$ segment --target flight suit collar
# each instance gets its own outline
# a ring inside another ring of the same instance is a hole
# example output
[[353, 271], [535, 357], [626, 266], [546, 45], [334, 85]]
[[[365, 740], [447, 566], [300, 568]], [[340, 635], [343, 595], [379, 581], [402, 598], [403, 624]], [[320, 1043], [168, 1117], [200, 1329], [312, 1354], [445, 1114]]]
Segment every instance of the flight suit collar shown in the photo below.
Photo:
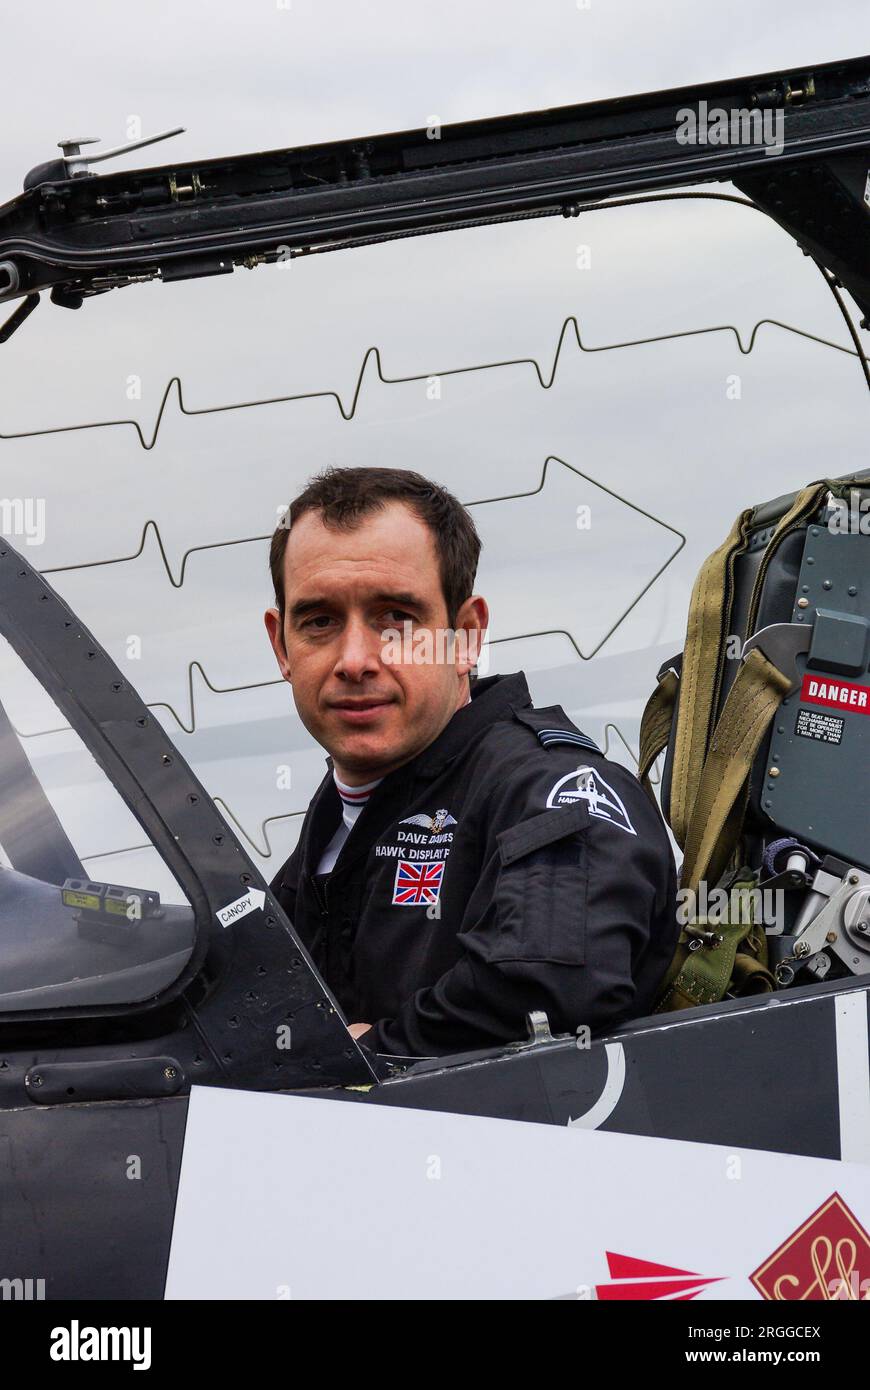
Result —
[[532, 703], [525, 675], [520, 672], [504, 676], [495, 675], [474, 681], [471, 688], [472, 701], [457, 711], [437, 738], [407, 766], [426, 778], [436, 774], [474, 742], [494, 723], [509, 716], [514, 709], [530, 708]]
[[321, 855], [338, 827], [342, 817], [341, 802], [334, 781], [332, 759], [327, 757], [327, 773], [314, 795], [304, 820], [298, 848], [302, 870], [309, 875], [314, 875]]

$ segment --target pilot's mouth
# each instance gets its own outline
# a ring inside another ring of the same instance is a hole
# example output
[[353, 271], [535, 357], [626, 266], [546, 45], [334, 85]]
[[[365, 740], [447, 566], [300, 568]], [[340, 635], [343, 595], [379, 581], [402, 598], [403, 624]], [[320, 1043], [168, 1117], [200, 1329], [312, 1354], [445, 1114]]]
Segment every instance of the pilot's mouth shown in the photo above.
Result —
[[375, 697], [370, 698], [340, 701], [333, 702], [330, 707], [342, 719], [352, 724], [363, 724], [374, 721], [394, 702], [390, 699], [382, 699]]

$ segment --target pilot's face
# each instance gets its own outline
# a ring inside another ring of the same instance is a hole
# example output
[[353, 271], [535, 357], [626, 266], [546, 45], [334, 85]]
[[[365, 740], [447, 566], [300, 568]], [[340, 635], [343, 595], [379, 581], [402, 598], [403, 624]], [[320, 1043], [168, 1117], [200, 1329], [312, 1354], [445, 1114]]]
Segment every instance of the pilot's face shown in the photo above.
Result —
[[[435, 636], [449, 627], [432, 532], [407, 505], [396, 500], [365, 518], [352, 530], [325, 527], [318, 512], [306, 512], [290, 531], [284, 559], [285, 608], [283, 623], [276, 609], [267, 611], [266, 623], [282, 675], [291, 683], [297, 711], [308, 732], [332, 755], [339, 778], [358, 785], [382, 776], [416, 755], [437, 737], [458, 707], [467, 701], [470, 660], [443, 660], [445, 642]], [[486, 603], [473, 597], [464, 604], [455, 623], [476, 637], [487, 623]], [[396, 631], [410, 637], [398, 654], [395, 636]]]

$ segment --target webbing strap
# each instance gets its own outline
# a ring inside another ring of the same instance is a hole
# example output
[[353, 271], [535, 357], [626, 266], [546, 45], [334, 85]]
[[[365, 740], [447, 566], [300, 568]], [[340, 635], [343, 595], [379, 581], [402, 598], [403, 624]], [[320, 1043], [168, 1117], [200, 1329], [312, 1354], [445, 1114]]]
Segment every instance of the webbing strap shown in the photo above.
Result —
[[728, 921], [702, 919], [696, 924], [709, 928], [712, 944], [693, 936], [691, 928], [684, 929], [675, 958], [662, 984], [654, 1012], [661, 1013], [720, 1001], [729, 991], [737, 996], [771, 991], [776, 983], [768, 968], [767, 945], [764, 929], [754, 923], [751, 894], [755, 886], [755, 879], [734, 883], [729, 895]]
[[641, 719], [638, 776], [648, 795], [656, 801], [649, 778], [649, 773], [655, 760], [667, 744], [671, 730], [678, 686], [678, 677], [672, 668], [663, 673], [656, 688], [650, 696]]
[[734, 809], [750, 771], [757, 750], [778, 706], [791, 687], [791, 682], [758, 648], [749, 653], [736, 677], [723, 707], [699, 779], [690, 832], [686, 842], [680, 887], [697, 891], [701, 880], [718, 881], [715, 869], [724, 866], [734, 849], [734, 843], [727, 844], [723, 832], [727, 822], [735, 844], [741, 817], [733, 815]]
[[779, 520], [766, 546], [756, 577], [750, 601], [747, 632], [753, 631], [762, 590], [768, 567], [772, 560], [785, 533], [808, 518], [817, 510], [828, 491], [838, 494], [841, 489], [838, 480], [823, 480], [809, 485], [798, 492], [791, 506]]
[[[694, 709], [685, 685], [686, 659], [684, 655], [680, 710], [688, 703], [686, 745], [692, 748], [696, 761], [692, 768], [680, 767], [683, 795], [693, 795], [691, 802], [674, 800], [674, 781], [677, 777], [680, 728], [678, 723], [671, 791], [671, 820], [675, 835], [684, 852], [681, 886], [697, 889], [702, 878], [717, 883], [737, 845], [744, 816], [745, 788], [751, 764], [776, 709], [790, 687], [790, 681], [759, 652], [753, 651], [742, 666], [727, 697], [707, 751], [703, 731], [709, 731], [710, 705]], [[769, 562], [785, 535], [810, 517], [818, 508], [827, 491], [837, 486], [827, 480], [804, 487], [778, 522], [767, 545], [756, 580], [750, 606], [750, 625], [755, 621], [761, 590]], [[752, 512], [746, 511], [737, 520], [727, 540], [705, 565], [709, 580], [721, 582], [720, 610], [724, 596], [727, 565], [742, 543]], [[705, 609], [711, 608], [715, 590], [701, 586], [697, 598], [693, 591], [692, 604], [696, 637], [692, 657], [699, 661], [704, 655], [703, 641], [711, 639], [712, 619]], [[715, 695], [716, 660], [708, 650], [708, 673], [697, 685], [695, 700], [711, 702]], [[677, 834], [673, 817], [684, 813], [683, 840]]]
[[[751, 507], [740, 513], [724, 543], [706, 559], [697, 576], [690, 601], [680, 688], [679, 714], [675, 736], [670, 795], [670, 824], [679, 846], [686, 847], [708, 745], [718, 686], [723, 632], [727, 630], [730, 602], [730, 569], [734, 556], [744, 547], [755, 512]], [[791, 506], [779, 520], [766, 547], [755, 584], [750, 609], [751, 632], [767, 567], [785, 533], [797, 526], [818, 508], [827, 490], [837, 491], [838, 483], [826, 480], [809, 485], [797, 493]]]
[[739, 943], [746, 936], [747, 926], [739, 921], [733, 924], [729, 923], [716, 924], [715, 931], [722, 941], [714, 949], [700, 948], [696, 950], [680, 949], [664, 982], [659, 999], [654, 1009], [655, 1013], [675, 1011], [721, 1000], [726, 993], [733, 969]]
[[[730, 984], [732, 992], [739, 997], [761, 993], [771, 992], [775, 986], [775, 978], [765, 963], [756, 957], [739, 951], [736, 956]], [[762, 928], [757, 939], [766, 946], [766, 938]]]
[[678, 844], [685, 845], [706, 752], [714, 698], [717, 687], [728, 568], [734, 553], [743, 545], [752, 515], [752, 508], [740, 513], [724, 543], [706, 559], [697, 576], [690, 602], [680, 688], [680, 710], [675, 739], [670, 796], [670, 824]]

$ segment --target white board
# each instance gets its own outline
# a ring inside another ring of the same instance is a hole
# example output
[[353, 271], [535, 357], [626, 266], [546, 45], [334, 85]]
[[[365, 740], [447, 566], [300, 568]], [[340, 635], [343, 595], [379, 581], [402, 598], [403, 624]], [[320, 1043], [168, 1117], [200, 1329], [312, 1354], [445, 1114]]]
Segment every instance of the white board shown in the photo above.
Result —
[[[863, 1228], [870, 1228], [870, 1169], [863, 1165], [707, 1145], [351, 1102], [193, 1087], [165, 1296], [176, 1299], [575, 1299], [650, 1296], [758, 1300], [750, 1276], [836, 1192]], [[812, 1275], [808, 1242], [826, 1231], [834, 1236], [826, 1279], [836, 1278], [837, 1233], [844, 1217], [824, 1212], [789, 1250], [767, 1280], [786, 1273], [785, 1292], [805, 1288]], [[870, 1241], [858, 1236], [854, 1283], [870, 1279]], [[635, 1261], [671, 1268], [652, 1275]]]

